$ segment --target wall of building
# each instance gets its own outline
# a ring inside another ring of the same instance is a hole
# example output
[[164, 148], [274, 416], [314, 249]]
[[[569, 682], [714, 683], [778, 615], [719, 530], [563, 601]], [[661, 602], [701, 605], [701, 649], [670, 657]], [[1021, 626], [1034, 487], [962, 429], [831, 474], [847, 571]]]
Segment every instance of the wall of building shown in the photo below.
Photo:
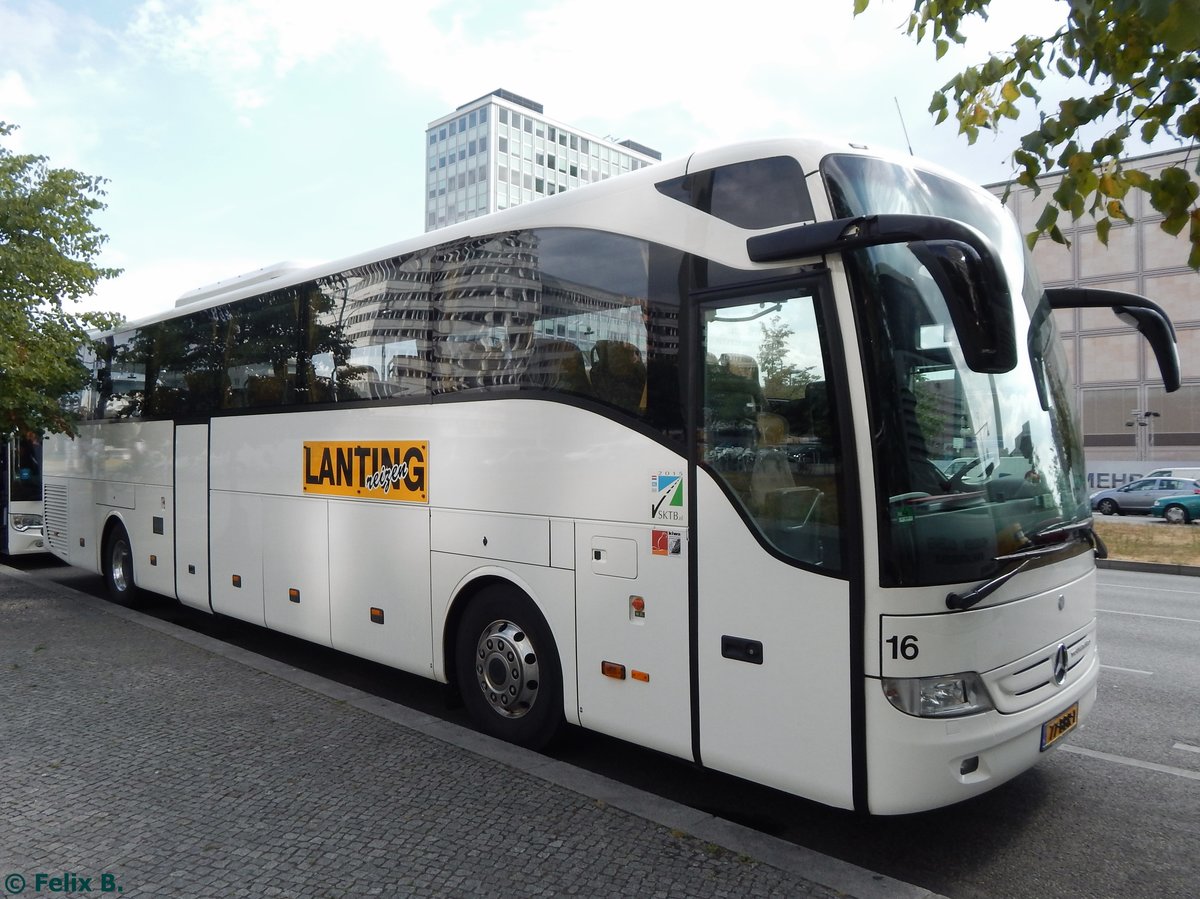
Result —
[[[1067, 310], [1056, 312], [1082, 419], [1089, 468], [1107, 462], [1193, 462], [1200, 457], [1200, 274], [1187, 267], [1188, 243], [1185, 232], [1176, 238], [1160, 229], [1161, 218], [1141, 191], [1132, 191], [1124, 201], [1134, 223], [1112, 225], [1107, 248], [1098, 239], [1094, 222], [1088, 214], [1071, 223], [1067, 214], [1059, 215], [1060, 228], [1071, 244], [1068, 248], [1040, 237], [1032, 254], [1045, 286], [1083, 286], [1136, 293], [1154, 300], [1167, 311], [1176, 327], [1184, 386], [1172, 395], [1163, 390], [1154, 355], [1144, 340], [1106, 309]], [[1041, 194], [1013, 185], [1007, 203], [1024, 233], [1032, 230], [1060, 179], [1053, 174], [1040, 178]], [[1125, 166], [1153, 173], [1187, 158], [1187, 151], [1171, 151], [1128, 160]], [[988, 186], [998, 197], [1004, 193], [1006, 184]]]
[[429, 124], [426, 133], [427, 160], [426, 183], [427, 192], [426, 231], [438, 228], [628, 172], [658, 161], [656, 151], [628, 141], [620, 142], [596, 136], [543, 115], [542, 105], [503, 90], [480, 98]]

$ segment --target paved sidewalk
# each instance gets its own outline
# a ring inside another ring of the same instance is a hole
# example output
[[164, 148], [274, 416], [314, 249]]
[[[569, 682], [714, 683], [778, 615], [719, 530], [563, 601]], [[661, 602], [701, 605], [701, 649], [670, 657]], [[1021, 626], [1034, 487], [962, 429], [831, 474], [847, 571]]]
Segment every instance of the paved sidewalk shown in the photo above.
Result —
[[0, 896], [118, 894], [126, 897], [339, 896], [700, 896], [925, 897], [929, 892], [795, 846], [177, 627], [0, 566]]

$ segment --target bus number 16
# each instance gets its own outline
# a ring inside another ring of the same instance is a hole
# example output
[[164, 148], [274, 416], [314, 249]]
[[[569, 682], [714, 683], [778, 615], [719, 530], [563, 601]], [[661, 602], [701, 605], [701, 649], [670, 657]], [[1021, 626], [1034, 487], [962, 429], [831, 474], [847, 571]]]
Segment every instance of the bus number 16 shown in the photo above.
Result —
[[914, 635], [908, 635], [901, 637], [895, 635], [888, 638], [885, 642], [891, 645], [891, 659], [915, 660], [919, 655], [918, 638]]

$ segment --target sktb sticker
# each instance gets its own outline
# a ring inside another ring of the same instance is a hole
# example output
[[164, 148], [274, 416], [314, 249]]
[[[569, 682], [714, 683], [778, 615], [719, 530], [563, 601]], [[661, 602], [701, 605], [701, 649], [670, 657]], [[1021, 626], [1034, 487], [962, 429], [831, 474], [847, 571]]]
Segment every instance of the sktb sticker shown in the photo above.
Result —
[[660, 471], [653, 474], [651, 478], [651, 518], [655, 521], [683, 524], [686, 519], [684, 481], [681, 473]]
[[429, 450], [427, 442], [307, 442], [303, 443], [303, 491], [309, 494], [322, 494], [418, 503], [428, 503], [428, 478]]

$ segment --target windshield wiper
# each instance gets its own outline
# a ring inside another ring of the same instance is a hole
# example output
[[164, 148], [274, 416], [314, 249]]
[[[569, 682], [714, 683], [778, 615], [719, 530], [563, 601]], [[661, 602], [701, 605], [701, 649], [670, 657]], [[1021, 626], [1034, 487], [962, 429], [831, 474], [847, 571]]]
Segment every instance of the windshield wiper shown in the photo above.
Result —
[[[965, 610], [972, 607], [1022, 571], [1030, 562], [1032, 558], [1025, 558], [1020, 564], [1007, 572], [980, 585], [962, 594], [951, 592], [946, 596], [946, 605], [949, 610]], [[1020, 554], [1012, 556], [997, 557], [996, 561], [1002, 561], [1012, 558], [1020, 557]], [[1040, 555], [1057, 550], [1048, 548], [1040, 552], [1033, 553], [1029, 555]]]
[[1084, 520], [1063, 522], [1049, 525], [1033, 532], [1026, 537], [1031, 543], [1039, 545], [1052, 550], [1065, 542], [1068, 535], [1072, 533], [1079, 532], [1092, 545], [1096, 552], [1097, 558], [1107, 558], [1108, 554], [1106, 546], [1094, 529], [1094, 520], [1090, 517]]
[[[947, 608], [953, 610], [966, 610], [977, 604], [1022, 571], [1033, 559], [1059, 552], [1063, 549], [1068, 533], [1081, 532], [1095, 550], [1098, 558], [1107, 558], [1107, 548], [1093, 527], [1091, 519], [1084, 521], [1054, 523], [1035, 531], [1026, 538], [1028, 542], [1025, 547], [1015, 552], [994, 557], [994, 562], [1010, 562], [1019, 560], [1019, 564], [1008, 571], [964, 593], [950, 592], [945, 599]], [[1063, 538], [1050, 542], [1042, 542], [1047, 538]]]

